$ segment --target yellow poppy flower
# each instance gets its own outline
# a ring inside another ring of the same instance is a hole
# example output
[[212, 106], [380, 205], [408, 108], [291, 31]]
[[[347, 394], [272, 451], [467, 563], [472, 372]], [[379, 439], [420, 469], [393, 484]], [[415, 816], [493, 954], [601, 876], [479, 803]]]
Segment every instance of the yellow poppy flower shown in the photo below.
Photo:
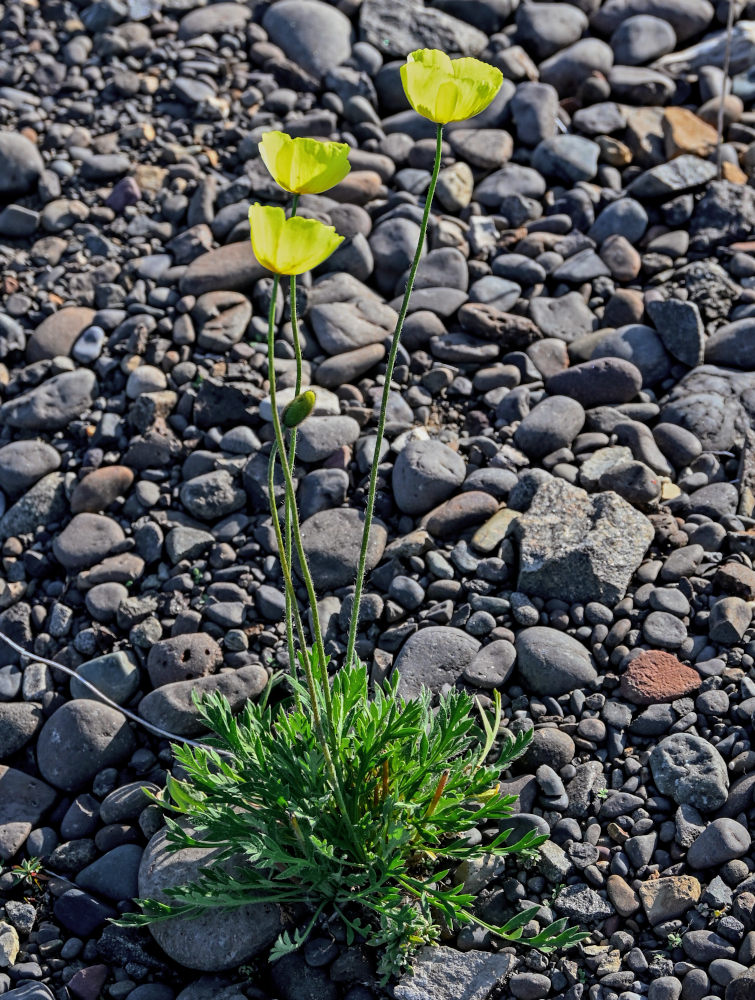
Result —
[[284, 190], [298, 194], [317, 194], [336, 186], [351, 170], [348, 160], [349, 146], [343, 143], [318, 141], [310, 138], [292, 138], [281, 131], [271, 131], [263, 134], [259, 147], [261, 158], [274, 179]]
[[421, 49], [410, 53], [400, 71], [404, 90], [411, 106], [421, 115], [439, 124], [465, 120], [478, 114], [490, 104], [500, 89], [503, 78], [501, 72], [496, 68], [475, 58], [461, 58], [452, 60], [442, 51], [435, 49]]
[[274, 273], [282, 275], [298, 275], [318, 266], [338, 247], [343, 240], [332, 226], [327, 226], [317, 220], [300, 217], [286, 219], [284, 211], [281, 207], [263, 206], [256, 202], [249, 210], [249, 216], [252, 247], [256, 258], [261, 265]]

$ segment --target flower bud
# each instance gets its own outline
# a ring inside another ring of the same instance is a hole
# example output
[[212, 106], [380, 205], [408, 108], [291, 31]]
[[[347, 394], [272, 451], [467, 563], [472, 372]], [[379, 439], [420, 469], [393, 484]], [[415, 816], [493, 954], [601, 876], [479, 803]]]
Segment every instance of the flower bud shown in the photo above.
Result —
[[306, 390], [298, 395], [289, 403], [285, 407], [282, 414], [282, 424], [289, 429], [297, 427], [305, 419], [309, 416], [315, 406], [316, 398], [314, 391], [310, 390]]

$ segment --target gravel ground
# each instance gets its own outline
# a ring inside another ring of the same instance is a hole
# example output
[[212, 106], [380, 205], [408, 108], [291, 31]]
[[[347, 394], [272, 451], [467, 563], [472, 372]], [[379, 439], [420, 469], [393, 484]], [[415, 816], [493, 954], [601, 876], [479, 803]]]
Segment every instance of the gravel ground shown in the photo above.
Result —
[[[460, 684], [487, 700], [500, 688], [507, 728], [535, 727], [531, 747], [504, 782], [520, 799], [519, 829], [551, 831], [540, 861], [526, 870], [475, 868], [457, 874], [479, 893], [479, 915], [497, 923], [530, 903], [591, 929], [592, 940], [556, 958], [498, 946], [487, 932], [465, 928], [419, 959], [414, 974], [380, 990], [370, 948], [346, 945], [342, 927], [325, 924], [302, 951], [269, 966], [276, 915], [202, 919], [155, 934], [117, 929], [106, 919], [197, 867], [195, 855], [164, 859], [160, 814], [141, 789], [161, 787], [172, 764], [168, 745], [55, 670], [0, 646], [0, 973], [0, 990], [13, 1000], [370, 1000], [496, 1000], [751, 1000], [755, 995], [755, 858], [748, 829], [753, 816], [755, 676], [755, 463], [755, 72], [755, 3], [737, 0], [719, 181], [715, 158], [727, 0], [578, 0], [556, 3], [509, 0], [361, 0], [198, 3], [194, 0], [12, 0], [0, 5], [0, 544], [0, 629], [29, 651], [68, 666], [149, 723], [189, 737], [202, 736], [190, 692], [222, 690], [236, 706], [259, 695], [271, 671], [286, 662], [283, 594], [263, 479], [272, 438], [263, 341], [272, 283], [250, 256], [247, 205], [281, 198], [258, 157], [257, 140], [268, 129], [349, 142], [353, 173], [328, 195], [302, 197], [301, 212], [335, 225], [345, 244], [300, 286], [306, 368], [319, 403], [300, 433], [298, 495], [330, 653], [342, 655], [386, 350], [415, 242], [435, 144], [427, 122], [406, 109], [397, 69], [408, 51], [425, 45], [494, 62], [506, 77], [498, 98], [475, 121], [448, 128], [430, 235], [395, 372], [359, 650], [377, 681], [398, 666], [404, 695]], [[294, 385], [288, 304], [278, 302], [277, 368], [282, 386]], [[6, 867], [36, 856], [54, 876], [15, 889]]]

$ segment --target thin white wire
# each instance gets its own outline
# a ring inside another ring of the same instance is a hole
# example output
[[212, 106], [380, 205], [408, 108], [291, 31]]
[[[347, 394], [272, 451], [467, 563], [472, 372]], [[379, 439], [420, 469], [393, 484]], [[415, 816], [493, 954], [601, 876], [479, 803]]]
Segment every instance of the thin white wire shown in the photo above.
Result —
[[30, 652], [0, 631], [0, 639], [24, 657], [33, 662], [40, 662], [69, 676], [97, 695], [101, 700], [133, 721], [157, 735], [176, 743], [189, 745], [200, 749], [213, 750], [225, 756], [231, 756], [228, 752], [209, 747], [208, 745], [170, 732], [159, 727], [138, 716], [121, 705], [112, 700], [92, 683], [67, 666]]

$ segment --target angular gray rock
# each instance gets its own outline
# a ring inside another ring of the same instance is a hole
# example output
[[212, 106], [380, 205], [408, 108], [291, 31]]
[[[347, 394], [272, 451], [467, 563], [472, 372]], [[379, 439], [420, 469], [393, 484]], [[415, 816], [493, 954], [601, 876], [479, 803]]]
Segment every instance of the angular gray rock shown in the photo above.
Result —
[[607, 492], [591, 495], [559, 478], [553, 478], [539, 486], [527, 511], [515, 521], [512, 530], [519, 543], [520, 564], [517, 589], [529, 595], [583, 603], [593, 601], [613, 605], [624, 597], [632, 575], [639, 565], [654, 536], [654, 530], [647, 518], [614, 493]]
[[[193, 919], [177, 918], [150, 925], [149, 929], [156, 942], [171, 959], [188, 968], [211, 972], [234, 968], [248, 961], [271, 944], [284, 927], [280, 907], [270, 904], [249, 904], [229, 911], [210, 909]], [[186, 848], [176, 851], [167, 851], [165, 829], [152, 836], [143, 855], [138, 874], [138, 896], [169, 902], [164, 890], [195, 880], [200, 874], [200, 868], [209, 865], [218, 852], [199, 848]]]
[[463, 953], [454, 948], [444, 946], [434, 947], [427, 946], [420, 949], [413, 961], [411, 973], [404, 974], [393, 990], [396, 1000], [451, 1000], [489, 1000], [499, 995], [511, 968], [512, 956], [475, 950]]

